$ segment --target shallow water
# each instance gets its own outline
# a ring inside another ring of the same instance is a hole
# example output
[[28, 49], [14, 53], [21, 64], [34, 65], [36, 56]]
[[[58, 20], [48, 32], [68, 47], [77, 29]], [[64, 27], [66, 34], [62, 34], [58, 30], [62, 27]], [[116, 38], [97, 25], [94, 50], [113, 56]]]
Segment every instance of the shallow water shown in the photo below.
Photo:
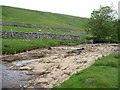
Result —
[[4, 64], [0, 64], [2, 67], [2, 68], [0, 68], [1, 69], [2, 69], [2, 88], [19, 88], [21, 86], [25, 85], [29, 80], [31, 76], [25, 74], [25, 71], [13, 70], [8, 67], [12, 67], [11, 66], [10, 64], [13, 64], [17, 66], [21, 66], [29, 62], [35, 61], [33, 60], [23, 60], [21, 61], [16, 61], [11, 63]]
[[17, 66], [21, 66], [25, 65], [25, 64], [36, 60], [34, 59], [30, 60], [25, 60], [15, 61], [11, 63]]

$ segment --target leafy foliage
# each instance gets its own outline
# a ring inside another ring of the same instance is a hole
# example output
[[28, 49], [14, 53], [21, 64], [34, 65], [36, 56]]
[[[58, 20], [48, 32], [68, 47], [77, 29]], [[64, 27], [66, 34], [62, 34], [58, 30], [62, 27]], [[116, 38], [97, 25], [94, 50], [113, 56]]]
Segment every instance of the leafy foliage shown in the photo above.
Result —
[[98, 41], [101, 42], [101, 41], [108, 42], [116, 42], [118, 40], [117, 29], [117, 22], [116, 15], [117, 15], [116, 11], [112, 9], [113, 8], [108, 6], [102, 7], [101, 5], [100, 9], [96, 10], [94, 10], [91, 14], [91, 16], [89, 20], [89, 32], [93, 35], [93, 39]]

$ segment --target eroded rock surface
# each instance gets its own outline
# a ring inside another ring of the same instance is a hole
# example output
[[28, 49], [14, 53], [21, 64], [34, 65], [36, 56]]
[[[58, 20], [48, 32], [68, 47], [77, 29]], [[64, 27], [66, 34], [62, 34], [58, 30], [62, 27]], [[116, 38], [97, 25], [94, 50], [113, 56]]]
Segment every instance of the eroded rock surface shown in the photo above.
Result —
[[[97, 59], [110, 54], [111, 53], [118, 51], [118, 45], [116, 44], [80, 44], [82, 45], [67, 47], [69, 46], [52, 47], [52, 48], [48, 50], [48, 49], [37, 50], [37, 52], [42, 53], [44, 52], [45, 56], [46, 57], [42, 57], [21, 67], [18, 68], [21, 70], [26, 70], [26, 74], [34, 75], [34, 77], [23, 87], [30, 88], [52, 88], [52, 87], [61, 83], [65, 80], [69, 78], [71, 75], [88, 67], [94, 63], [96, 59]], [[35, 50], [31, 51], [28, 51], [27, 54], [35, 52]], [[88, 83], [88, 80], [87, 81]]]

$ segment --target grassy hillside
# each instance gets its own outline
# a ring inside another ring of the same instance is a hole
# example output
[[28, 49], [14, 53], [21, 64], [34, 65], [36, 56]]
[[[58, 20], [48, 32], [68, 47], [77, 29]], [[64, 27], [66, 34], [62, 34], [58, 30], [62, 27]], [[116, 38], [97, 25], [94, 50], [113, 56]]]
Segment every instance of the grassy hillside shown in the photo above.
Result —
[[[30, 10], [18, 8], [6, 6], [2, 6], [2, 19], [3, 21], [12, 22], [23, 23], [28, 24], [32, 24], [46, 26], [52, 26], [56, 27], [69, 28], [81, 31], [83, 31], [85, 30], [85, 26], [87, 22], [88, 19], [86, 18], [76, 17], [67, 15], [51, 13], [49, 12], [45, 12]], [[36, 48], [44, 48], [52, 46], [65, 45], [73, 45], [85, 42], [83, 40], [81, 41], [82, 40], [77, 41], [69, 40], [45, 39], [34, 39], [28, 40], [30, 39], [10, 38], [3, 38], [2, 41], [2, 47], [3, 53], [10, 53], [22, 51], [28, 50]], [[64, 31], [58, 30], [50, 30], [46, 29], [32, 28], [20, 27], [12, 26], [1, 26], [0, 24], [0, 28], [2, 27], [2, 31], [10, 31], [25, 32], [38, 32], [40, 29], [42, 33], [62, 34], [78, 35], [78, 33]], [[81, 35], [82, 38], [86, 37], [85, 35]]]
[[32, 24], [39, 25], [48, 26], [52, 26], [61, 27], [74, 29], [82, 31], [84, 31], [85, 25], [88, 19], [87, 18], [83, 18], [66, 15], [58, 14], [47, 12], [45, 12], [30, 10], [17, 8], [5, 6], [2, 6], [2, 17], [3, 21], [16, 22], [23, 23]]
[[[104, 57], [96, 61], [91, 67], [86, 69], [86, 70], [81, 71], [83, 72], [79, 72], [73, 75], [67, 80], [65, 81], [61, 84], [53, 88], [55, 89], [52, 90], [56, 90], [56, 88], [118, 88], [118, 64], [119, 56], [115, 54], [111, 54], [111, 55]], [[101, 90], [103, 89], [98, 89]], [[119, 89], [114, 89], [117, 90]]]

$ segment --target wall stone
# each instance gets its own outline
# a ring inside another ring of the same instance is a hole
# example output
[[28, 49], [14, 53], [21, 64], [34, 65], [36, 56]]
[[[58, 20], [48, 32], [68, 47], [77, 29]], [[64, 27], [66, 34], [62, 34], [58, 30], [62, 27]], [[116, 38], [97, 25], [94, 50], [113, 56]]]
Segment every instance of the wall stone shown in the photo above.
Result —
[[26, 32], [0, 32], [0, 36], [2, 36], [4, 38], [24, 38], [28, 39], [35, 38], [46, 38], [59, 39], [67, 39], [76, 40], [80, 40], [80, 37], [78, 36], [73, 35], [69, 35], [63, 34], [65, 35], [56, 34], [52, 34], [40, 33], [28, 32], [30, 33]]
[[25, 24], [21, 23], [11, 22], [0, 21], [0, 25], [13, 26], [25, 27], [30, 28], [38, 28], [52, 30], [59, 30], [63, 31], [72, 32], [78, 34], [84, 34], [84, 32], [81, 32], [77, 30], [75, 30], [68, 28], [55, 27], [51, 26], [41, 26], [30, 24]]

